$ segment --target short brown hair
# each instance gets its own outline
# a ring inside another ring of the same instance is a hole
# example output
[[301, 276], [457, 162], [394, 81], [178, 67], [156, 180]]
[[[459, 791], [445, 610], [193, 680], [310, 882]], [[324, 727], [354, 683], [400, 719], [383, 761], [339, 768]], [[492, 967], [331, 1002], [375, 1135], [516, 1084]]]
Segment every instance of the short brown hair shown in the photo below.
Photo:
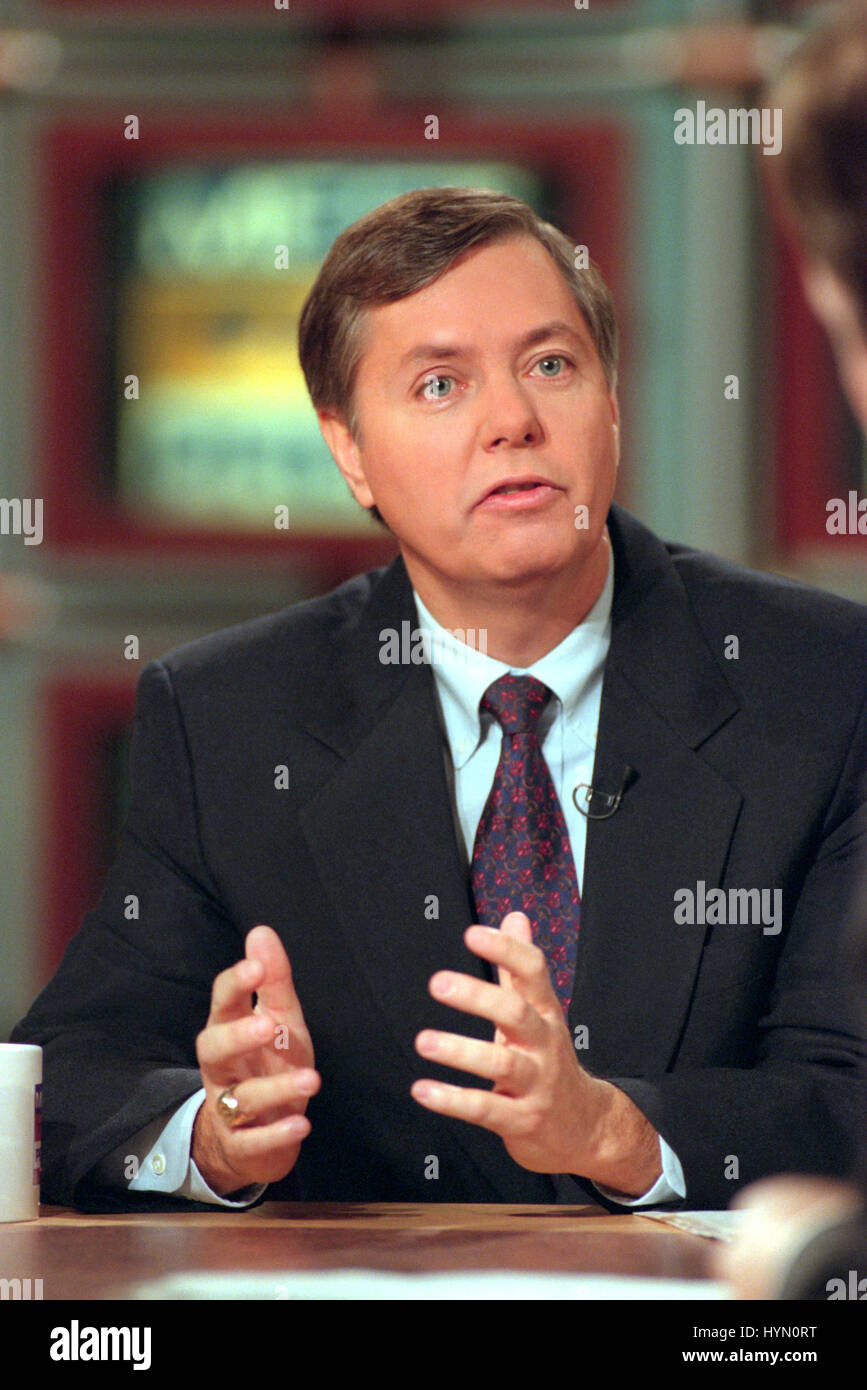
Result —
[[[403, 299], [438, 279], [466, 250], [521, 234], [534, 236], [551, 255], [584, 318], [602, 364], [609, 389], [615, 389], [617, 369], [617, 329], [613, 300], [596, 266], [577, 268], [574, 243], [522, 201], [507, 194], [484, 189], [449, 186], [416, 190], [394, 198], [359, 219], [337, 237], [303, 306], [298, 333], [300, 362], [314, 408], [332, 408], [341, 414], [355, 439], [359, 433], [353, 395], [363, 348], [364, 309]], [[385, 525], [375, 506], [370, 513]]]
[[784, 204], [808, 253], [828, 264], [854, 296], [860, 327], [867, 337], [867, 7], [860, 3], [836, 14], [834, 18], [810, 35], [789, 60], [772, 89], [771, 100], [784, 111], [785, 137], [773, 173], [778, 176]]

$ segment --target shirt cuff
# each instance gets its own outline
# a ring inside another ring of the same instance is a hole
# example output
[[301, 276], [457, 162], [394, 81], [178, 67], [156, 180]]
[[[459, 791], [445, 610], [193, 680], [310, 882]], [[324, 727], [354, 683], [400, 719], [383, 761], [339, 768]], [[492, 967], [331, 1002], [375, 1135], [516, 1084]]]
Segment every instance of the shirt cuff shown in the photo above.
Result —
[[192, 1133], [196, 1115], [206, 1096], [206, 1089], [202, 1088], [184, 1102], [163, 1126], [159, 1122], [144, 1129], [136, 1136], [138, 1152], [129, 1155], [137, 1160], [137, 1173], [128, 1183], [129, 1191], [162, 1192], [190, 1200], [237, 1208], [249, 1206], [265, 1191], [266, 1184], [255, 1184], [242, 1189], [231, 1199], [215, 1194], [200, 1173], [192, 1157]]
[[647, 1193], [637, 1197], [628, 1197], [610, 1190], [597, 1184], [592, 1184], [599, 1193], [607, 1199], [624, 1206], [635, 1207], [657, 1205], [686, 1198], [686, 1186], [682, 1166], [677, 1156], [663, 1138], [659, 1135], [660, 1154], [662, 1173]]

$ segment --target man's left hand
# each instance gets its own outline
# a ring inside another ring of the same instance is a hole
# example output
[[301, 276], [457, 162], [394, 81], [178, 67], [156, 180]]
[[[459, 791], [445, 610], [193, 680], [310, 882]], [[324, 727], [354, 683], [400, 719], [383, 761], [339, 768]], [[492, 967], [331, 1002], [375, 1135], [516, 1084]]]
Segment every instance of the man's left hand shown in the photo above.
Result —
[[624, 1194], [638, 1195], [649, 1189], [660, 1173], [659, 1140], [655, 1130], [624, 1093], [609, 1083], [589, 1075], [578, 1062], [542, 950], [532, 942], [529, 919], [516, 911], [505, 916], [500, 930], [473, 924], [463, 936], [470, 951], [497, 966], [498, 985], [454, 972], [439, 972], [429, 981], [432, 996], [453, 1008], [487, 1019], [496, 1026], [493, 1043], [426, 1029], [416, 1037], [415, 1046], [421, 1056], [493, 1081], [493, 1090], [475, 1090], [431, 1080], [415, 1081], [410, 1094], [429, 1109], [479, 1125], [500, 1135], [513, 1160], [531, 1171], [581, 1175]]

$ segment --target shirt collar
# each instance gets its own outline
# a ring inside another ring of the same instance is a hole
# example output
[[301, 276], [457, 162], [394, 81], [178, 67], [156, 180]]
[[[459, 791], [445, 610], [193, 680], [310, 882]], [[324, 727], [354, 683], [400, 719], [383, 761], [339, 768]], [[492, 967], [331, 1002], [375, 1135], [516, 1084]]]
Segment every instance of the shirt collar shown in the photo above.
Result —
[[596, 746], [596, 718], [583, 715], [582, 707], [592, 686], [600, 680], [610, 641], [612, 600], [614, 587], [613, 552], [609, 546], [609, 567], [601, 593], [589, 612], [556, 647], [527, 668], [516, 668], [487, 656], [480, 633], [466, 632], [464, 641], [440, 625], [413, 590], [420, 627], [425, 634], [455, 768], [461, 768], [477, 748], [483, 734], [478, 702], [490, 684], [506, 673], [532, 675], [554, 691], [567, 720], [575, 720], [588, 744]]

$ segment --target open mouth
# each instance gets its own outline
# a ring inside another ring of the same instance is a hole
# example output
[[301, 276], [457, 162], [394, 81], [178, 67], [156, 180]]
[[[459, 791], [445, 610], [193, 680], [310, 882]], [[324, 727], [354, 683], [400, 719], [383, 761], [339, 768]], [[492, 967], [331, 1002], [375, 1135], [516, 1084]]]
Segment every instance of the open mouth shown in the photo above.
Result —
[[557, 486], [541, 480], [527, 480], [518, 482], [504, 483], [486, 494], [478, 505], [484, 507], [514, 510], [523, 510], [535, 508], [548, 502], [561, 491]]
[[533, 490], [538, 487], [548, 485], [530, 481], [530, 482], [504, 485], [495, 489], [495, 490], [487, 496], [501, 495], [507, 495], [514, 492]]

